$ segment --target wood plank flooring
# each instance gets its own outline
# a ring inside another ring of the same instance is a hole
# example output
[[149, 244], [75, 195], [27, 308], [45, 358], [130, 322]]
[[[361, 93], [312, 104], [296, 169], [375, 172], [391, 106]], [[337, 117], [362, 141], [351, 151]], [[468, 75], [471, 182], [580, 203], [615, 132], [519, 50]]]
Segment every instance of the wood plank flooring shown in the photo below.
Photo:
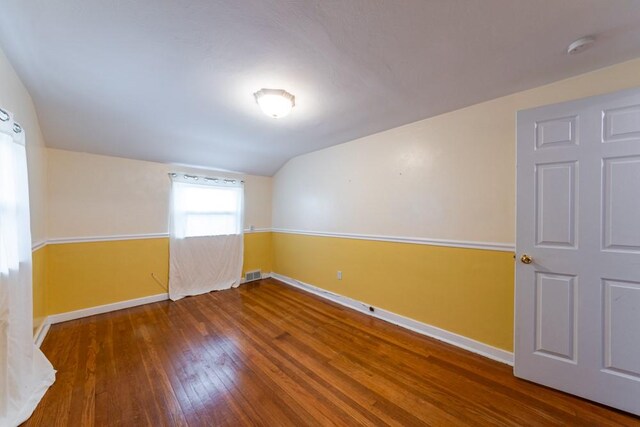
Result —
[[175, 302], [161, 302], [54, 325], [41, 347], [58, 371], [56, 383], [49, 390], [26, 426], [231, 426], [254, 425], [279, 426], [334, 425], [450, 426], [471, 425], [640, 425], [640, 419], [558, 392], [514, 378], [510, 367], [405, 330], [267, 279], [235, 289], [188, 298]]

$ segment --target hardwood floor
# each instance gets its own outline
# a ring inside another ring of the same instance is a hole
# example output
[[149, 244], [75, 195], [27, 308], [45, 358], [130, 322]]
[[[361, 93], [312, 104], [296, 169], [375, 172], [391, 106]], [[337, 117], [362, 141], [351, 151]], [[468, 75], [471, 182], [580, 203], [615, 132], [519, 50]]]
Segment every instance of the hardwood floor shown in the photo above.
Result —
[[510, 367], [377, 320], [267, 279], [238, 289], [207, 294], [174, 302], [162, 302], [64, 323], [52, 326], [42, 348], [58, 371], [56, 381], [25, 426], [65, 426], [118, 425], [123, 426], [358, 425], [640, 425], [640, 419], [565, 394], [514, 378]]

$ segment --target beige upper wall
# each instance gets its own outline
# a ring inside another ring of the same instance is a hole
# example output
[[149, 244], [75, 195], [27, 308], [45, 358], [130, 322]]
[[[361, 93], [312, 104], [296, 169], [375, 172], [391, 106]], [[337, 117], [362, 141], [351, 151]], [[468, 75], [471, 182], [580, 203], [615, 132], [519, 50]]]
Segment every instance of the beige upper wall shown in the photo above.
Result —
[[640, 59], [631, 61], [530, 90], [489, 101], [292, 159], [274, 177], [273, 227], [289, 229], [428, 238], [485, 242], [513, 243], [515, 238], [515, 115], [518, 110], [604, 93], [640, 85]]
[[232, 174], [181, 167], [164, 164], [54, 149], [47, 149], [49, 162], [48, 179], [49, 220], [48, 225], [49, 238], [68, 238], [161, 233], [168, 232], [168, 222], [170, 187], [169, 172], [183, 172], [222, 177], [240, 178], [245, 180], [245, 227], [271, 228], [271, 190], [272, 178], [246, 175], [241, 176]]
[[0, 49], [0, 107], [13, 113], [15, 120], [25, 129], [29, 180], [32, 243], [37, 243], [46, 239], [46, 219], [47, 215], [46, 196], [46, 168], [47, 164], [46, 151], [35, 108], [31, 98], [3, 51]]

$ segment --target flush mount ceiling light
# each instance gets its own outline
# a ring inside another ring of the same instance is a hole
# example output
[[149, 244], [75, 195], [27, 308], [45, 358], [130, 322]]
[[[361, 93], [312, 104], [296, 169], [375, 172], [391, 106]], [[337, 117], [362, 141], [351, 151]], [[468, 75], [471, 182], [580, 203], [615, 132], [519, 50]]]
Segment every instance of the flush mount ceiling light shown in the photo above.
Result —
[[573, 42], [568, 46], [567, 51], [568, 54], [571, 55], [577, 54], [585, 50], [592, 45], [595, 41], [595, 37], [591, 36], [587, 36], [579, 39]]
[[253, 94], [257, 103], [265, 114], [274, 118], [279, 118], [287, 116], [291, 111], [295, 105], [295, 96], [282, 89], [266, 89], [264, 88]]

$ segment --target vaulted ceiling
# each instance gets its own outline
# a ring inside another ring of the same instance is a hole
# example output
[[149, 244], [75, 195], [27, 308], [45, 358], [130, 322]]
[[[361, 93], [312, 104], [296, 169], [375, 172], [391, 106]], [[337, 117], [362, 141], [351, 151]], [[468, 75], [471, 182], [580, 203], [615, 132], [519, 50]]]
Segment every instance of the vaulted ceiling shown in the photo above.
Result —
[[[419, 0], [385, 1], [192, 0], [188, 1], [0, 0], [0, 43], [32, 95], [48, 147], [267, 175], [275, 173], [289, 158], [451, 110], [640, 56], [640, 0]], [[288, 118], [274, 120], [262, 114], [251, 95], [261, 87], [283, 88], [296, 95], [297, 106]], [[576, 56], [565, 55], [566, 46], [578, 37], [596, 34], [597, 45]]]

